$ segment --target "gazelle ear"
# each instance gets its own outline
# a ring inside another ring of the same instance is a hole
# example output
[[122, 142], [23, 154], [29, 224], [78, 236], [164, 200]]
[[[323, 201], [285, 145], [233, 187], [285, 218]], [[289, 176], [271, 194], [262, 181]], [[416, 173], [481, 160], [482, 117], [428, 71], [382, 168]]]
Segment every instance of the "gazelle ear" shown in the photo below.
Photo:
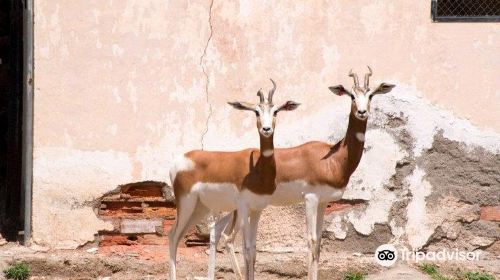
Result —
[[396, 85], [390, 84], [382, 83], [373, 91], [372, 95], [379, 94], [385, 94], [391, 91], [395, 86]]
[[292, 101], [287, 101], [277, 109], [276, 112], [282, 111], [291, 111], [297, 109], [300, 104], [301, 103], [299, 103]]
[[232, 106], [234, 108], [238, 110], [246, 110], [255, 111], [255, 106], [253, 104], [244, 102], [228, 102], [228, 104]]
[[341, 85], [335, 85], [337, 86], [333, 86], [329, 87], [330, 91], [331, 91], [335, 94], [339, 96], [341, 96], [345, 94], [348, 94], [349, 96], [349, 92]]

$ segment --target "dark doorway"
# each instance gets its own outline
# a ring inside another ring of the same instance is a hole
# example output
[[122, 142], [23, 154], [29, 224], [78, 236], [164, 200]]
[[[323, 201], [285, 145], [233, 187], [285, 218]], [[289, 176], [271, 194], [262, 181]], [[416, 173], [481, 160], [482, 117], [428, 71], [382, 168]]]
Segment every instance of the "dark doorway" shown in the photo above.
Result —
[[19, 232], [23, 230], [23, 217], [22, 178], [22, 141], [23, 75], [23, 0], [0, 0], [0, 7], [0, 122], [0, 234], [8, 240], [14, 241], [19, 239]]

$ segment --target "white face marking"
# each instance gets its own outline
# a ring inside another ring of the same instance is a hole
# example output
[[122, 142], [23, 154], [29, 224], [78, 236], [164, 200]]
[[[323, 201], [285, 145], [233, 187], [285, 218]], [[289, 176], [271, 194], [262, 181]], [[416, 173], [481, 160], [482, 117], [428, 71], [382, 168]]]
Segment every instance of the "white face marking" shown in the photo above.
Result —
[[357, 134], [356, 132], [356, 137], [360, 142], [364, 142], [365, 140], [365, 133], [359, 132]]
[[273, 155], [274, 154], [274, 150], [270, 149], [266, 149], [268, 150], [264, 150], [262, 153], [263, 156], [265, 157], [269, 157]]
[[266, 137], [268, 137], [272, 135], [274, 131], [273, 123], [274, 115], [274, 106], [271, 106], [267, 104], [262, 104], [256, 107], [256, 109], [258, 113], [258, 117], [260, 121], [261, 125], [260, 130], [259, 128], [259, 133]]
[[171, 185], [173, 185], [176, 176], [178, 172], [185, 171], [189, 171], [194, 169], [195, 167], [195, 163], [184, 155], [180, 155], [177, 159], [176, 158], [170, 170], [170, 175]]
[[354, 97], [354, 103], [355, 101], [357, 112], [356, 110], [355, 115], [358, 119], [362, 120], [366, 120], [368, 116], [368, 106], [370, 101], [369, 97], [369, 93], [364, 94], [362, 93], [353, 93]]

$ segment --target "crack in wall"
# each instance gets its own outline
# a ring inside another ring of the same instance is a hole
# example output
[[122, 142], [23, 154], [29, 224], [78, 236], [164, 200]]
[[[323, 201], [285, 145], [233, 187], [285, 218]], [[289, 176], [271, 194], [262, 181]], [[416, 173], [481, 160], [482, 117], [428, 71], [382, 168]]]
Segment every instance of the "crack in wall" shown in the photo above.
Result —
[[209, 111], [205, 125], [205, 129], [201, 137], [201, 149], [204, 150], [204, 139], [209, 129], [209, 122], [213, 112], [212, 108], [212, 104], [210, 103], [209, 92], [208, 87], [209, 89], [210, 80], [209, 76], [205, 68], [204, 61], [204, 60], [206, 56], [208, 47], [210, 43], [211, 39], [213, 35], [212, 14], [212, 8], [215, 0], [211, 0], [209, 8], [209, 14], [208, 21], [210, 29], [210, 33], [204, 49], [203, 53], [200, 57], [200, 61], [199, 63], [206, 78], [205, 91], [206, 98], [206, 102], [209, 106]]

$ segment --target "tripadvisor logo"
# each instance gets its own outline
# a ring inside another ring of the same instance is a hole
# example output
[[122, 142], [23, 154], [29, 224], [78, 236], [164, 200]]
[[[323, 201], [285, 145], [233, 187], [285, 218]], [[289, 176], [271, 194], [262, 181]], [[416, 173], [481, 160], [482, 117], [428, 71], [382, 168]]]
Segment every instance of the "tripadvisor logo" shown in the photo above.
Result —
[[377, 263], [383, 266], [388, 267], [394, 265], [397, 260], [397, 251], [395, 247], [391, 244], [386, 244], [379, 246], [376, 250], [375, 255], [375, 259]]
[[392, 244], [383, 244], [376, 249], [374, 257], [376, 262], [381, 265], [387, 267], [394, 265], [398, 259], [398, 258], [404, 261], [411, 261], [415, 262], [426, 261], [475, 261], [479, 260], [480, 251], [473, 252], [459, 251], [458, 249], [454, 249], [448, 250], [444, 249], [436, 252], [434, 251], [425, 252], [417, 251], [411, 251], [406, 249], [402, 249], [398, 251]]

